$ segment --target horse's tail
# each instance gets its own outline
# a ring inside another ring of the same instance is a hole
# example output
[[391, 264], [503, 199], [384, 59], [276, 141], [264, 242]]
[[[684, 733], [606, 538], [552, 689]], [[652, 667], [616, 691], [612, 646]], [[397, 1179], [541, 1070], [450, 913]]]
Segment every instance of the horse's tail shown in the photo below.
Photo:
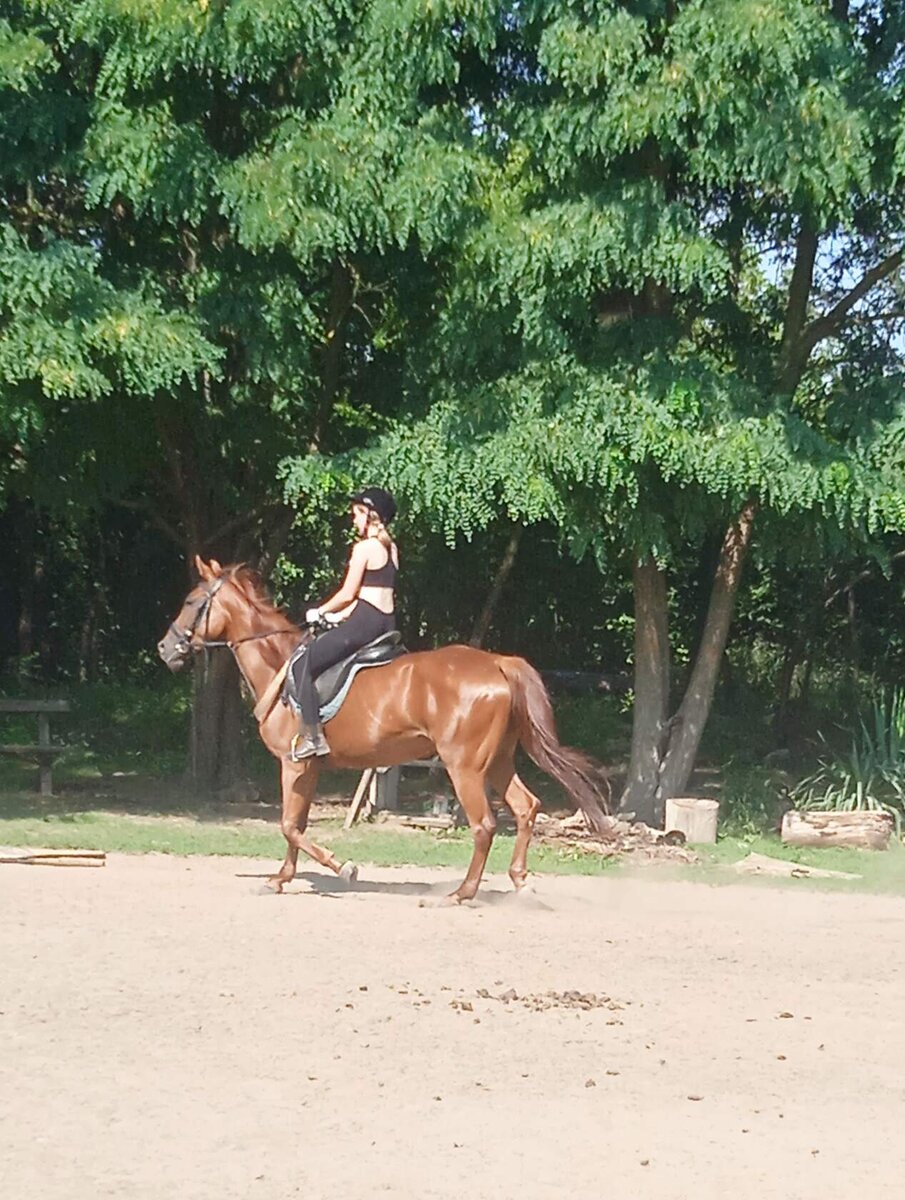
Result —
[[538, 672], [525, 659], [518, 657], [495, 656], [497, 664], [508, 682], [513, 702], [513, 712], [521, 746], [535, 764], [559, 783], [569, 794], [584, 814], [590, 828], [599, 834], [611, 831], [612, 821], [608, 816], [610, 805], [610, 790], [603, 766], [584, 753], [561, 744], [558, 738], [550, 697]]

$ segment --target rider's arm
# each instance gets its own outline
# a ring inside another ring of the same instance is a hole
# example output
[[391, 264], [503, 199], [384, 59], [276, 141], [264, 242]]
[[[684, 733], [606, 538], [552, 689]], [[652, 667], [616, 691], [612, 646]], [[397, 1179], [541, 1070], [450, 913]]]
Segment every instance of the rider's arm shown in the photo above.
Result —
[[369, 548], [364, 541], [357, 543], [353, 548], [346, 576], [340, 589], [319, 606], [320, 614], [335, 613], [347, 608], [357, 599], [363, 576], [367, 566]]

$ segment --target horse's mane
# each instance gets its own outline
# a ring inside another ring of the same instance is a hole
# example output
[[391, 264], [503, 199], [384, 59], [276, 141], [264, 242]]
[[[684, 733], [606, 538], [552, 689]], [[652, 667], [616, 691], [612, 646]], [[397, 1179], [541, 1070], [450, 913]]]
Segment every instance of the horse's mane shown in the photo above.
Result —
[[222, 576], [228, 578], [242, 593], [249, 603], [262, 617], [278, 617], [286, 622], [290, 621], [284, 609], [273, 602], [257, 572], [242, 562], [222, 568]]

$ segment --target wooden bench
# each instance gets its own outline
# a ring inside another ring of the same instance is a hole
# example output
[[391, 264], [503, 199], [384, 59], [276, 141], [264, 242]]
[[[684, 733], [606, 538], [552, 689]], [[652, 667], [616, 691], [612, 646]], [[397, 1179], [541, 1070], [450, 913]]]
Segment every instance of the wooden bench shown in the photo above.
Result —
[[0, 754], [35, 760], [39, 766], [39, 793], [44, 796], [52, 796], [52, 763], [67, 747], [50, 742], [50, 715], [70, 712], [70, 703], [64, 700], [25, 700], [0, 698], [0, 714], [14, 714], [31, 713], [37, 715], [38, 731], [38, 742], [33, 745], [0, 744]]

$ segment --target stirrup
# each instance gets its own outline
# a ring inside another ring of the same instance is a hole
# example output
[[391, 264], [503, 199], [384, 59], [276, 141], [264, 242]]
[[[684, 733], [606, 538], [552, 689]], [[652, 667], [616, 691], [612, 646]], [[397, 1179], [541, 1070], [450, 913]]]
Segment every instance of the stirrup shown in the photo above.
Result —
[[[310, 758], [329, 755], [330, 750], [322, 731], [318, 725], [313, 732], [296, 733], [292, 738], [289, 753], [285, 756], [286, 760], [296, 763], [305, 761]], [[306, 753], [299, 753], [299, 744], [307, 741], [310, 746]]]

